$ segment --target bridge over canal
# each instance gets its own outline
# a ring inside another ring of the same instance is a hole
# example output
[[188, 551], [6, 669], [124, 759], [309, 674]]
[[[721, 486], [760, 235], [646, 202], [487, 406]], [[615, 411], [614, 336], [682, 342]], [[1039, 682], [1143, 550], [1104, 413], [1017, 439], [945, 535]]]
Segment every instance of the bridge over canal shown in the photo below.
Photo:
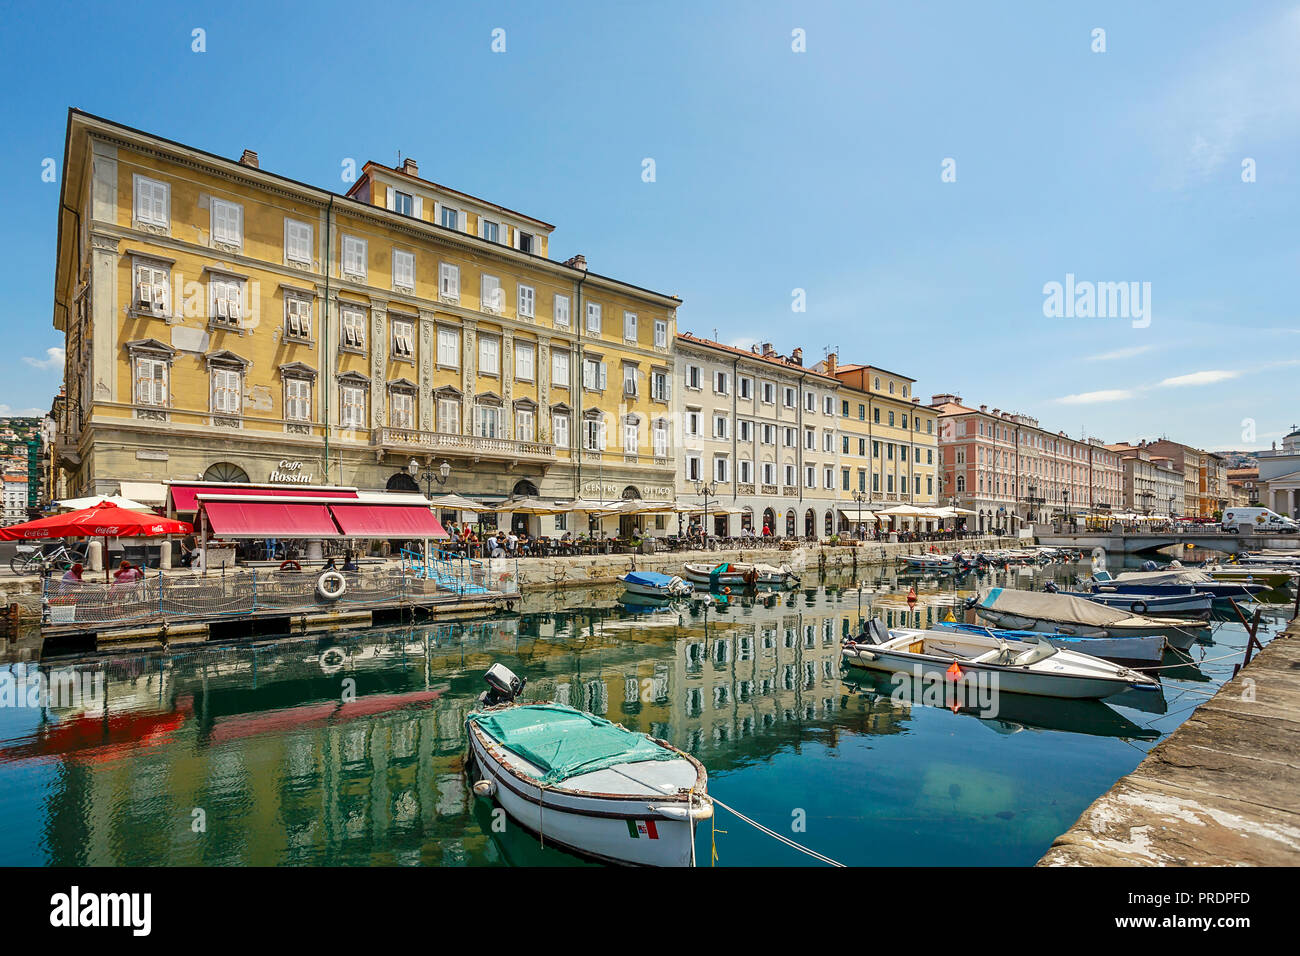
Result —
[[1038, 543], [1045, 546], [1072, 547], [1087, 552], [1098, 546], [1109, 553], [1135, 554], [1156, 551], [1173, 546], [1191, 546], [1233, 554], [1241, 551], [1266, 549], [1300, 549], [1300, 539], [1295, 535], [1282, 535], [1234, 534], [1217, 531], [1178, 531], [1161, 533], [1149, 532], [1117, 533], [1095, 531], [1059, 534], [1039, 532], [1035, 536]]

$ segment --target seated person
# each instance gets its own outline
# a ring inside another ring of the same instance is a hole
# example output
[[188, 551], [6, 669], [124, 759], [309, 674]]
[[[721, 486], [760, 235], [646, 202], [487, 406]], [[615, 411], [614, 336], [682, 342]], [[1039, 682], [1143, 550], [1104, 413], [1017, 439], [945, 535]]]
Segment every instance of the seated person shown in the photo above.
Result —
[[114, 583], [130, 583], [139, 580], [143, 578], [143, 573], [137, 568], [133, 567], [129, 561], [124, 559], [120, 563], [118, 570], [114, 574]]
[[84, 583], [83, 576], [83, 566], [79, 563], [74, 563], [64, 574], [61, 579], [61, 582], [67, 584], [77, 584]]
[[354, 552], [348, 551], [345, 556], [342, 570], [349, 572], [359, 572], [359, 567]]

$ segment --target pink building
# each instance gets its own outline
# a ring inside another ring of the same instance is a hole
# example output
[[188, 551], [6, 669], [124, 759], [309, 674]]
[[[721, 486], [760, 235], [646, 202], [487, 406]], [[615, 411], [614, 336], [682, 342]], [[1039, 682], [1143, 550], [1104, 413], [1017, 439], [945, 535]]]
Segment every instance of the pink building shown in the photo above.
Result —
[[943, 394], [932, 397], [931, 407], [938, 411], [940, 420], [939, 440], [941, 500], [977, 512], [968, 522], [970, 529], [1015, 531], [1022, 522], [1054, 521], [1070, 515], [1120, 510], [1123, 504], [1123, 470], [1119, 456], [1096, 439], [1072, 439], [1063, 432], [1046, 432], [1034, 418], [982, 405], [975, 409], [963, 404], [959, 395]]

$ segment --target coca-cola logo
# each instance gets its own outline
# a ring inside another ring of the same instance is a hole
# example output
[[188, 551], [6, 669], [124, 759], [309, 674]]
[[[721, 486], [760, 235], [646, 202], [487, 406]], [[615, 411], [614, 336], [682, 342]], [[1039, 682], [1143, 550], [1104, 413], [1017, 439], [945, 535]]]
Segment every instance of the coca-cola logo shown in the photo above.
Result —
[[95, 535], [117, 535], [120, 531], [120, 526], [104, 526], [91, 529], [91, 533]]
[[50, 537], [50, 532], [47, 530], [32, 530], [23, 532], [23, 537], [28, 538], [46, 538]]

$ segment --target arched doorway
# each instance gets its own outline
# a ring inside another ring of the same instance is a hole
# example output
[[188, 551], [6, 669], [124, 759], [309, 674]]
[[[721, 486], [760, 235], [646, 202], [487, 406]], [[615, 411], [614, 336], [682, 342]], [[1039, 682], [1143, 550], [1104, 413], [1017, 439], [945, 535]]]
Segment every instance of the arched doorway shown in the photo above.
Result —
[[538, 490], [536, 485], [532, 482], [526, 479], [522, 479], [514, 485], [511, 494], [514, 497], [529, 497], [538, 495]]
[[809, 509], [805, 512], [804, 523], [804, 536], [808, 538], [812, 538], [816, 536], [816, 514], [813, 509]]
[[752, 533], [755, 531], [753, 520], [753, 509], [746, 507], [742, 510], [741, 517], [741, 527], [742, 531], [747, 530]]
[[227, 462], [218, 462], [208, 467], [203, 474], [202, 480], [207, 482], [226, 483], [230, 484], [237, 483], [247, 483], [251, 480], [245, 470], [235, 464]]
[[[619, 519], [619, 538], [630, 539], [640, 531], [640, 515], [622, 514]], [[624, 488], [621, 494], [621, 499], [631, 501], [640, 500], [641, 496], [638, 487], [629, 485]]]
[[785, 529], [785, 536], [791, 538], [795, 537], [796, 533], [796, 524], [797, 518], [794, 509], [789, 509], [786, 514]]
[[776, 515], [773, 509], [769, 507], [764, 510], [762, 517], [763, 525], [770, 530], [771, 534], [774, 535], [777, 533], [777, 528]]
[[825, 514], [824, 529], [824, 534], [828, 538], [834, 534], [834, 512], [831, 510], [827, 510]]
[[412, 492], [419, 493], [420, 489], [414, 478], [406, 472], [396, 472], [386, 481], [386, 490], [392, 492]]

